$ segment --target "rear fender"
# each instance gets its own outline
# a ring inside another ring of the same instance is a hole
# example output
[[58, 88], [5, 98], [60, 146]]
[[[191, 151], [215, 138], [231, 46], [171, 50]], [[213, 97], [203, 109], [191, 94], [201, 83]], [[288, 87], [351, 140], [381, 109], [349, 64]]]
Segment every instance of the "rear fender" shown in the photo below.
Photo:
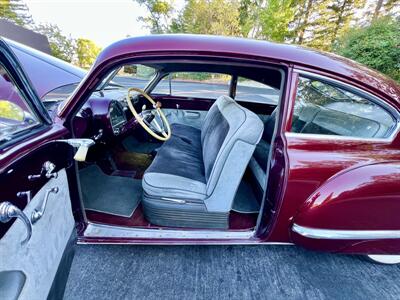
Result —
[[362, 166], [349, 170], [334, 177], [329, 180], [311, 195], [293, 219], [291, 230], [291, 237], [294, 243], [312, 249], [327, 251], [353, 253], [388, 253], [396, 254], [400, 253], [400, 162], [389, 162]]

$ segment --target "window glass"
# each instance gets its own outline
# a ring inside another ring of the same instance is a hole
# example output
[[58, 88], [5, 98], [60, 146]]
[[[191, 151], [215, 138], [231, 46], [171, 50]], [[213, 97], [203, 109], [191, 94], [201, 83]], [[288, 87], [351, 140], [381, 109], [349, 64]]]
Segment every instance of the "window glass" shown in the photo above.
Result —
[[279, 90], [278, 90], [260, 82], [249, 79], [242, 77], [238, 77], [235, 99], [239, 101], [242, 101], [258, 103], [277, 104], [279, 100]]
[[392, 116], [383, 108], [367, 99], [341, 88], [316, 80], [304, 78], [299, 79], [297, 94], [294, 108], [292, 126], [291, 132], [314, 134], [319, 134], [334, 135], [365, 138], [382, 138], [388, 136], [396, 123]]
[[181, 97], [200, 98], [204, 98], [215, 99], [222, 95], [229, 95], [229, 88], [231, 75], [204, 72], [178, 72], [176, 73], [172, 73], [168, 76], [164, 77], [152, 92], [156, 94], [163, 94]]
[[4, 67], [0, 64], [0, 142], [4, 141], [11, 140], [16, 133], [17, 133], [35, 126], [39, 124], [38, 120], [27, 105], [21, 94]]
[[126, 65], [119, 69], [119, 70], [109, 82], [106, 88], [112, 89], [120, 87], [126, 87], [124, 88], [134, 87], [144, 89], [151, 80], [156, 74], [156, 70], [153, 68], [145, 65], [139, 64], [133, 64], [129, 65]]

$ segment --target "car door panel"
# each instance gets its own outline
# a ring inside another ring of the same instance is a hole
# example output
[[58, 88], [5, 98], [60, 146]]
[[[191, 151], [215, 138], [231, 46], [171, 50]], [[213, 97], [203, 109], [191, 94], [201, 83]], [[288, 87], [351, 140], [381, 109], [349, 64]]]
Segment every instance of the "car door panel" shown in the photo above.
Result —
[[[19, 93], [19, 99], [23, 118], [18, 124], [25, 126], [19, 131], [8, 131], [8, 135], [4, 135], [0, 147], [0, 275], [2, 283], [0, 285], [0, 297], [24, 299], [58, 299], [62, 297], [73, 256], [73, 252], [76, 241], [75, 222], [71, 206], [69, 179], [76, 171], [73, 161], [73, 148], [67, 144], [56, 142], [69, 136], [68, 130], [62, 125], [53, 122], [34, 90], [15, 56], [4, 41], [0, 39], [0, 61], [7, 85], [7, 89], [16, 89]], [[26, 116], [36, 122], [33, 128], [24, 124]], [[16, 105], [14, 98], [3, 100], [9, 105]], [[9, 129], [6, 122], [3, 127], [4, 133]], [[3, 115], [13, 121], [14, 115]], [[3, 96], [8, 92], [3, 90]]]
[[[23, 286], [19, 299], [32, 299], [33, 296], [39, 299], [43, 299], [47, 297], [62, 259], [63, 254], [69, 240], [74, 235], [75, 229], [70, 200], [68, 183], [65, 168], [58, 172], [58, 177], [50, 179], [38, 192], [27, 205], [23, 211], [26, 216], [30, 217], [35, 209], [38, 210], [45, 208], [43, 215], [37, 222], [32, 225], [32, 236], [25, 244], [21, 244], [21, 240], [26, 236], [26, 227], [23, 222], [17, 219], [0, 240], [0, 255], [3, 259], [0, 262], [0, 270], [5, 271], [9, 270], [22, 272], [26, 277], [26, 281]], [[48, 191], [55, 188], [59, 189], [57, 193], [52, 193], [48, 194]], [[46, 196], [48, 196], [47, 200], [46, 207], [42, 207], [44, 201]]]
[[186, 110], [178, 109], [164, 109], [165, 116], [166, 116], [170, 124], [178, 123], [180, 124], [189, 125], [200, 129], [205, 117], [207, 113], [207, 111]]

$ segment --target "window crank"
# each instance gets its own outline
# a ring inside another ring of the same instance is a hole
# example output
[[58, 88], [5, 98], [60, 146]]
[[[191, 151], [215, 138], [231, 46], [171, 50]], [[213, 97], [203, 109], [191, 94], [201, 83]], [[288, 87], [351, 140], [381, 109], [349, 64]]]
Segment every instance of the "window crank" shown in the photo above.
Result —
[[59, 190], [58, 187], [55, 187], [48, 189], [45, 194], [44, 199], [41, 205], [34, 209], [33, 213], [32, 211], [31, 220], [32, 224], [35, 224], [43, 215], [45, 211], [48, 199], [51, 193], [57, 194]]
[[28, 180], [33, 181], [42, 178], [43, 174], [47, 179], [56, 178], [57, 178], [58, 175], [57, 172], [52, 172], [54, 171], [56, 167], [55, 164], [49, 161], [46, 161], [43, 165], [41, 170], [40, 173], [41, 174], [34, 175], [30, 175], [28, 176]]
[[9, 221], [13, 218], [19, 218], [24, 224], [26, 228], [27, 232], [26, 238], [21, 242], [21, 244], [25, 244], [26, 243], [30, 240], [32, 233], [32, 227], [31, 223], [26, 215], [17, 207], [11, 203], [9, 202], [3, 202], [1, 203], [0, 204], [0, 222], [5, 223]]

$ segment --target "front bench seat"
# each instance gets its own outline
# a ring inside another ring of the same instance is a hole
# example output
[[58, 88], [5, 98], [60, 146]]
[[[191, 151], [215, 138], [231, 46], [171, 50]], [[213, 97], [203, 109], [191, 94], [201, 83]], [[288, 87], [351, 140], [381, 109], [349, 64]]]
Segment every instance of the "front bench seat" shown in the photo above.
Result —
[[254, 150], [262, 135], [263, 129], [263, 123], [256, 114], [242, 107], [229, 97], [221, 96], [214, 103], [207, 114], [203, 124], [201, 130], [187, 125], [172, 124], [172, 137], [162, 145], [152, 163], [146, 171], [143, 178], [143, 207], [145, 216], [152, 224], [175, 227], [208, 228], [228, 229], [229, 214], [237, 189]]

